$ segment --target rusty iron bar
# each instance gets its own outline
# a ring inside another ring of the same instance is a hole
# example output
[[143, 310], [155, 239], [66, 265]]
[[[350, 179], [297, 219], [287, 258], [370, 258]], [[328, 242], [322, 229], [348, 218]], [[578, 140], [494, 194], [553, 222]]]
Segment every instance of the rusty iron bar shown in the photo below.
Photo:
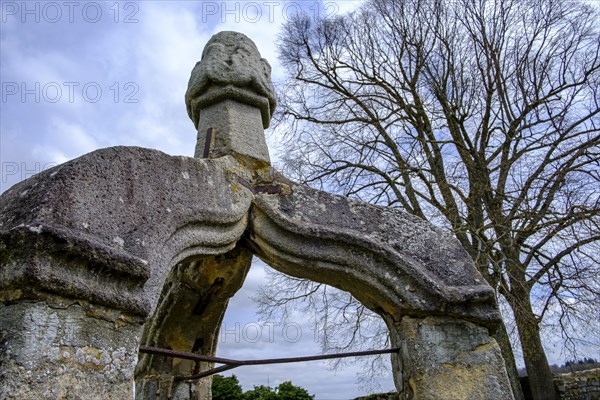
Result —
[[203, 158], [208, 158], [210, 154], [210, 150], [211, 150], [214, 133], [214, 128], [211, 127], [207, 129], [206, 134], [205, 144], [203, 152]]
[[252, 186], [249, 182], [242, 178], [238, 176], [238, 182], [243, 186], [248, 189], [255, 194], [261, 193], [272, 194], [280, 194], [282, 189], [280, 185], [274, 184], [276, 185], [262, 185]]
[[147, 354], [159, 355], [176, 358], [198, 361], [213, 362], [223, 364], [234, 364], [238, 362], [237, 360], [223, 358], [203, 355], [186, 352], [175, 351], [168, 349], [145, 346], [139, 346], [139, 352]]
[[221, 372], [242, 366], [276, 364], [301, 362], [350, 357], [397, 353], [401, 348], [396, 348], [376, 350], [351, 352], [321, 355], [286, 358], [246, 360], [236, 360], [177, 351], [166, 349], [144, 346], [140, 346], [139, 352], [142, 353], [186, 359], [197, 361], [212, 362], [226, 365], [218, 367], [189, 376], [176, 376], [175, 381], [193, 381]]

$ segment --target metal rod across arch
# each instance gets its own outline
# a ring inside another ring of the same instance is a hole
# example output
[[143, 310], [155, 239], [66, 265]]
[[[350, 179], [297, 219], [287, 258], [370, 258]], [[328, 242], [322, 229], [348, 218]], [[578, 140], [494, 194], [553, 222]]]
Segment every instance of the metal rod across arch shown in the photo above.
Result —
[[242, 366], [276, 364], [301, 362], [350, 357], [384, 354], [390, 354], [399, 352], [401, 348], [396, 348], [364, 351], [341, 353], [321, 355], [286, 358], [246, 360], [236, 360], [218, 357], [208, 356], [159, 348], [144, 346], [139, 346], [139, 352], [149, 354], [199, 361], [212, 362], [225, 365], [218, 367], [189, 376], [176, 376], [175, 381], [192, 381], [221, 372], [236, 368]]

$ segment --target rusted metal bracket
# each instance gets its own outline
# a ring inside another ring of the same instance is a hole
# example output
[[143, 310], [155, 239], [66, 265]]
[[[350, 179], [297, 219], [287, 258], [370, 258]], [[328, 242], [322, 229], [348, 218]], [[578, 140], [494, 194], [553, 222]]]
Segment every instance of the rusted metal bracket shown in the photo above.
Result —
[[385, 354], [390, 354], [399, 352], [400, 348], [352, 352], [332, 354], [309, 356], [286, 358], [265, 359], [251, 360], [236, 360], [176, 351], [154, 347], [140, 346], [139, 352], [149, 354], [199, 361], [211, 362], [225, 365], [218, 367], [189, 376], [176, 376], [174, 381], [193, 381], [221, 372], [236, 368], [242, 366], [276, 364], [301, 362], [341, 358], [363, 356]]
[[245, 187], [251, 191], [255, 194], [260, 193], [275, 194], [279, 194], [282, 190], [281, 186], [276, 184], [274, 185], [261, 185], [253, 186], [248, 182], [244, 179], [238, 176], [238, 181], [241, 185]]
[[203, 151], [203, 158], [207, 158], [209, 157], [213, 139], [215, 129], [211, 127], [207, 129], [205, 143]]

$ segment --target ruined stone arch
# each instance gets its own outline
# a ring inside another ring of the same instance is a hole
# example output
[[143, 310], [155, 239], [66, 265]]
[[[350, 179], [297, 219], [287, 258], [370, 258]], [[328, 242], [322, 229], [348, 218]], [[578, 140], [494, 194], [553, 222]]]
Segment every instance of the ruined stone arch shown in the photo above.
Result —
[[[212, 48], [193, 70], [185, 103], [199, 133], [195, 158], [170, 156], [158, 151], [133, 147], [101, 149], [41, 173], [11, 188], [0, 197], [0, 358], [4, 373], [0, 378], [0, 398], [64, 398], [68, 394], [89, 399], [210, 399], [208, 383], [190, 384], [173, 379], [209, 366], [148, 355], [137, 357], [140, 344], [214, 355], [220, 324], [229, 299], [241, 287], [254, 254], [285, 274], [324, 283], [349, 292], [366, 306], [383, 317], [390, 332], [392, 344], [403, 349], [391, 357], [395, 384], [404, 399], [510, 399], [512, 395], [498, 346], [490, 335], [501, 319], [492, 292], [456, 239], [422, 220], [397, 210], [378, 207], [295, 184], [271, 169], [263, 133], [274, 107], [268, 64], [255, 51], [250, 60], [236, 54], [237, 48], [253, 49], [254, 44], [241, 34], [226, 32], [211, 38]], [[235, 73], [213, 65], [228, 65]]]

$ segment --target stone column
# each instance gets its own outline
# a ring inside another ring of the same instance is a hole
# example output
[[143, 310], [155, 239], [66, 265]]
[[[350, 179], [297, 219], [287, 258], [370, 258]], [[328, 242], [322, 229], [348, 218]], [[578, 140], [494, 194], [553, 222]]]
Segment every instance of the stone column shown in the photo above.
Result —
[[132, 379], [137, 359], [138, 342], [141, 335], [141, 325], [118, 320], [112, 321], [90, 315], [91, 310], [86, 310], [77, 303], [63, 303], [56, 301], [24, 301], [7, 305], [0, 304], [0, 398], [26, 400], [57, 399], [116, 400], [133, 399]]
[[242, 33], [225, 31], [214, 35], [205, 46], [201, 59], [192, 71], [185, 99], [188, 113], [198, 131], [195, 158], [217, 158], [230, 154], [247, 167], [254, 169], [270, 165], [269, 155], [263, 130], [268, 127], [276, 105], [275, 96], [271, 80], [271, 69], [267, 61], [261, 57], [256, 45]]
[[[216, 158], [231, 154], [235, 154], [244, 158], [263, 164], [271, 164], [265, 139], [260, 111], [258, 108], [230, 99], [225, 99], [215, 104], [206, 106], [200, 110], [197, 141], [194, 158]], [[207, 138], [207, 132], [211, 132], [211, 137]]]
[[402, 348], [399, 362], [401, 366], [398, 372], [397, 385], [402, 387], [401, 399], [438, 400], [512, 400], [512, 392], [500, 350], [498, 345], [485, 328], [463, 320], [449, 317], [432, 317], [420, 318], [404, 317], [398, 325], [396, 333], [392, 335], [395, 345]]
[[[38, 400], [43, 399], [56, 399], [117, 400], [133, 398], [133, 377], [144, 318], [144, 303], [140, 287], [146, 278], [145, 262], [119, 250], [110, 248], [80, 232], [66, 229], [65, 225], [43, 220], [44, 207], [38, 201], [40, 192], [51, 199], [60, 191], [60, 196], [69, 197], [64, 185], [53, 186], [49, 177], [41, 175], [33, 177], [4, 193], [0, 198], [0, 224], [6, 230], [0, 230], [0, 399]], [[72, 215], [75, 207], [48, 200], [53, 206], [54, 216]], [[36, 223], [24, 221], [23, 217], [36, 219]]]

